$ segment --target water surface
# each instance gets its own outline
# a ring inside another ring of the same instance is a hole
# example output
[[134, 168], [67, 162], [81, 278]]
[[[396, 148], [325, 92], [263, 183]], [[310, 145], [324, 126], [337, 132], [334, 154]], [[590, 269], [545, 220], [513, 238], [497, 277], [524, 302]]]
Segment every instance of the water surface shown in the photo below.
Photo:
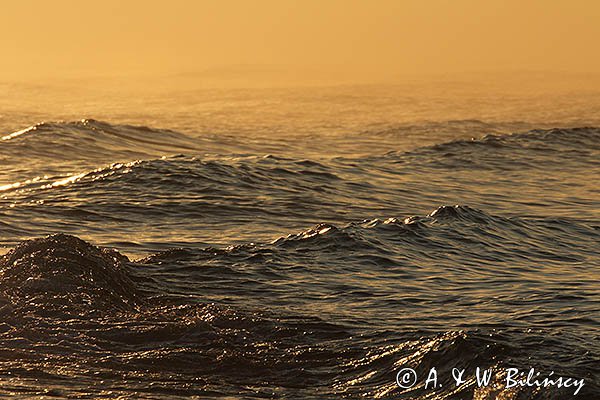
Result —
[[[3, 91], [22, 94], [15, 104], [2, 100], [0, 155], [0, 241], [6, 253], [0, 264], [0, 393], [91, 398], [125, 396], [136, 398], [419, 398], [452, 399], [515, 398], [560, 399], [572, 397], [572, 389], [479, 389], [473, 380], [456, 389], [451, 384], [451, 368], [527, 368], [586, 381], [580, 397], [593, 399], [600, 394], [600, 246], [600, 122], [593, 110], [600, 96], [582, 91], [555, 98], [537, 94], [506, 97], [486, 87], [465, 90], [450, 84], [443, 90], [413, 86], [179, 91], [125, 102], [123, 97], [63, 93], [66, 98], [88, 99], [68, 107], [53, 105], [38, 109], [35, 89], [3, 85]], [[423, 388], [424, 381], [404, 392], [396, 383], [396, 373], [405, 366], [424, 374], [436, 366], [445, 385], [437, 390]]]

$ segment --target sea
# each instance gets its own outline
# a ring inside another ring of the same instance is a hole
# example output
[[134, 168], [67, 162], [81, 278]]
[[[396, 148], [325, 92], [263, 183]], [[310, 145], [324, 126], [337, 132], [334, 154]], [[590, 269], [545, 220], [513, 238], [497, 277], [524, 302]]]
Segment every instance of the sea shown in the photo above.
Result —
[[[30, 398], [219, 399], [600, 399], [600, 91], [581, 84], [557, 88], [541, 77], [534, 81], [417, 80], [391, 84], [289, 85], [244, 88], [160, 83], [132, 85], [127, 79], [48, 83], [0, 82], [0, 306], [0, 397]], [[487, 383], [480, 380], [484, 370], [492, 377]]]

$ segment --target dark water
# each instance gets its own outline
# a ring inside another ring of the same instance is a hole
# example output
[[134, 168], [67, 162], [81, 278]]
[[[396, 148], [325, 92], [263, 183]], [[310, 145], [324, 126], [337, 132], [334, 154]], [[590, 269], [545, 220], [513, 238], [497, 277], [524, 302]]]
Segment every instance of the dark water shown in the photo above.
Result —
[[[471, 379], [477, 367], [501, 370], [511, 367], [586, 380], [577, 398], [596, 399], [600, 391], [600, 128], [536, 129], [525, 123], [488, 123], [473, 119], [407, 124], [354, 131], [345, 135], [249, 137], [189, 133], [91, 120], [73, 122], [46, 122], [6, 136], [0, 143], [0, 240], [8, 252], [0, 262], [0, 395], [112, 398], [269, 398], [560, 399], [573, 397], [574, 388], [503, 388], [501, 376], [493, 379], [497, 386], [479, 387], [473, 378], [457, 388], [452, 381], [452, 368], [465, 368]], [[396, 383], [396, 373], [406, 366], [417, 370], [418, 385], [404, 391]], [[425, 379], [432, 366], [437, 369], [442, 388], [424, 388]]]

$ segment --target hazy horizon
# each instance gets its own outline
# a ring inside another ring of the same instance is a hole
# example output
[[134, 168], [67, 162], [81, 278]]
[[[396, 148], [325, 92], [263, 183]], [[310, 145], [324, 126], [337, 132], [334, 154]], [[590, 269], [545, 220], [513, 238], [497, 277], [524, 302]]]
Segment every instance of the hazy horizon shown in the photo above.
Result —
[[590, 38], [600, 37], [600, 5], [583, 2], [478, 2], [465, 0], [452, 2], [381, 1], [374, 4], [360, 1], [298, 2], [257, 1], [253, 2], [129, 1], [79, 2], [64, 0], [48, 3], [29, 0], [4, 5], [0, 36], [4, 60], [0, 81], [11, 81], [105, 77], [155, 77], [200, 76], [207, 80], [258, 80], [266, 82], [308, 83], [391, 82], [422, 77], [509, 73], [531, 71], [571, 75], [596, 74], [600, 69], [600, 55], [589, 48]]

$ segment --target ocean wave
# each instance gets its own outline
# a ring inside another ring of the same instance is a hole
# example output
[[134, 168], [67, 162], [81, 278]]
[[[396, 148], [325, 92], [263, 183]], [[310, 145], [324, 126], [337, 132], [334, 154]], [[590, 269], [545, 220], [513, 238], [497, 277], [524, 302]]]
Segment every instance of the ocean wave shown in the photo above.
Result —
[[0, 165], [5, 173], [0, 178], [0, 187], [4, 188], [15, 183], [48, 177], [77, 175], [83, 170], [94, 170], [105, 164], [126, 163], [141, 159], [150, 159], [166, 155], [179, 154], [183, 152], [194, 153], [201, 149], [202, 144], [186, 135], [169, 130], [127, 125], [115, 125], [90, 119], [85, 119], [80, 121], [68, 122], [43, 122], [22, 130], [5, 135], [0, 142]]
[[61, 311], [75, 311], [79, 313], [87, 309], [93, 311], [118, 309], [123, 310], [130, 310], [135, 307], [139, 299], [139, 295], [127, 271], [127, 258], [117, 252], [98, 248], [73, 236], [58, 234], [47, 237], [24, 242], [0, 258], [0, 289], [5, 297], [14, 300], [15, 307], [23, 302], [32, 303], [39, 308], [47, 308], [59, 307]]
[[465, 139], [451, 141], [418, 148], [407, 152], [389, 152], [382, 158], [386, 162], [392, 161], [418, 168], [429, 167], [440, 169], [463, 169], [498, 170], [507, 171], [527, 169], [571, 170], [584, 167], [593, 168], [600, 167], [597, 161], [600, 150], [600, 129], [592, 127], [583, 128], [535, 130], [521, 133], [507, 134], [488, 134], [480, 138]]
[[[509, 367], [580, 379], [586, 383], [578, 397], [595, 400], [600, 392], [600, 334], [598, 272], [600, 265], [600, 198], [598, 194], [600, 131], [594, 119], [583, 118], [595, 108], [588, 98], [562, 98], [563, 105], [536, 114], [526, 103], [503, 98], [492, 104], [473, 91], [484, 111], [470, 109], [471, 103], [421, 98], [405, 91], [374, 93], [358, 104], [355, 89], [318, 93], [311, 87], [303, 93], [278, 92], [274, 103], [261, 94], [186, 93], [183, 105], [170, 107], [171, 95], [123, 106], [117, 103], [93, 111], [107, 120], [49, 121], [28, 127], [29, 122], [50, 116], [47, 110], [9, 106], [0, 121], [5, 126], [26, 128], [0, 134], [0, 378], [0, 396], [80, 398], [163, 398], [410, 399], [421, 400], [480, 399], [557, 400], [573, 396], [574, 388], [503, 388], [503, 371]], [[419, 376], [416, 386], [403, 390], [395, 379], [403, 368], [413, 368]], [[474, 375], [477, 368], [494, 370], [493, 386], [478, 389]], [[436, 368], [442, 387], [424, 388], [430, 368]], [[454, 368], [465, 369], [468, 380], [458, 388], [451, 378]], [[557, 102], [552, 96], [535, 96], [535, 104]], [[84, 109], [99, 106], [91, 97]], [[77, 110], [61, 110], [74, 119]], [[432, 110], [439, 120], [425, 120]], [[138, 107], [149, 104], [151, 116]]]
[[[83, 232], [103, 244], [121, 245], [130, 242], [125, 249], [139, 255], [140, 249], [173, 247], [190, 243], [223, 244], [256, 240], [261, 241], [319, 222], [339, 226], [363, 219], [398, 217], [414, 214], [425, 215], [441, 204], [464, 204], [499, 215], [593, 220], [600, 211], [600, 206], [593, 183], [598, 171], [597, 158], [589, 155], [574, 158], [566, 152], [551, 152], [543, 156], [530, 155], [526, 150], [476, 152], [469, 141], [455, 145], [466, 150], [449, 154], [428, 147], [411, 153], [363, 158], [314, 160], [273, 155], [173, 156], [104, 165], [77, 169], [64, 173], [40, 175], [0, 185], [0, 217], [15, 233], [3, 244], [14, 245], [17, 239], [45, 235], [56, 231], [74, 234]], [[477, 218], [473, 211], [448, 209], [440, 211], [438, 217], [455, 212], [466, 218]], [[127, 241], [113, 235], [112, 231], [122, 232]], [[147, 228], [138, 234], [140, 222]], [[175, 239], [171, 234], [173, 228], [179, 232]]]
[[80, 141], [82, 146], [103, 145], [110, 149], [117, 147], [126, 147], [135, 144], [141, 147], [146, 147], [162, 149], [166, 147], [179, 147], [189, 150], [190, 139], [185, 135], [171, 130], [151, 128], [146, 126], [116, 125], [92, 119], [83, 119], [78, 121], [42, 122], [12, 133], [7, 134], [0, 139], [4, 141], [17, 141], [22, 144], [41, 145], [45, 142], [57, 145], [63, 140], [65, 144]]
[[[422, 318], [432, 328], [452, 327], [461, 329], [489, 323], [544, 326], [555, 323], [567, 327], [577, 323], [568, 321], [572, 317], [592, 328], [596, 322], [592, 305], [582, 303], [558, 323], [553, 314], [528, 314], [526, 310], [543, 304], [547, 307], [560, 306], [566, 298], [579, 298], [594, 287], [596, 259], [600, 256], [595, 245], [600, 239], [600, 231], [593, 226], [580, 221], [551, 218], [521, 218], [497, 216], [466, 206], [443, 206], [424, 216], [357, 221], [341, 226], [323, 224], [267, 242], [219, 247], [190, 247], [160, 252], [138, 261], [157, 280], [193, 282], [193, 292], [207, 300], [231, 301], [231, 293], [245, 293], [243, 304], [260, 307], [265, 295], [271, 304], [286, 308], [293, 305], [296, 312], [313, 313], [316, 308], [333, 320], [350, 311], [358, 321], [418, 327]], [[160, 284], [154, 289], [178, 296], [191, 292], [188, 286], [166, 287]], [[512, 312], [499, 318], [496, 307], [497, 302], [510, 306]], [[482, 291], [495, 301], [479, 303], [475, 300]], [[414, 310], [408, 315], [397, 314], [397, 306], [405, 306]], [[431, 312], [446, 315], [443, 321], [431, 321]], [[446, 309], [449, 305], [460, 308], [461, 312], [451, 313]], [[373, 306], [379, 310], [377, 316], [369, 313]], [[573, 274], [577, 274], [577, 282], [572, 282]]]
[[[414, 388], [403, 390], [395, 382], [396, 372], [405, 367], [412, 367], [422, 378], [435, 366], [444, 385], [436, 391], [436, 398], [448, 399], [460, 396], [525, 397], [535, 399], [559, 399], [564, 393], [560, 391], [538, 391], [527, 388], [479, 388], [472, 379], [457, 389], [452, 387], [450, 377], [453, 368], [462, 368], [472, 375], [477, 367], [499, 371], [506, 367], [530, 368], [533, 359], [539, 368], [551, 369], [570, 377], [574, 371], [588, 380], [583, 395], [597, 391], [595, 365], [598, 347], [580, 346], [581, 338], [574, 337], [561, 341], [546, 333], [547, 327], [537, 329], [512, 327], [474, 329], [438, 330], [432, 326], [405, 326], [401, 331], [390, 330], [393, 320], [381, 326], [372, 315], [370, 327], [345, 323], [322, 312], [323, 318], [305, 315], [297, 297], [294, 309], [272, 307], [278, 303], [271, 292], [255, 291], [252, 283], [246, 279], [250, 266], [227, 260], [228, 267], [246, 272], [237, 274], [236, 279], [244, 288], [238, 303], [230, 303], [216, 295], [215, 289], [225, 290], [230, 298], [237, 291], [235, 282], [227, 282], [226, 271], [212, 269], [206, 257], [202, 263], [182, 264], [180, 256], [189, 261], [190, 251], [174, 251], [132, 263], [113, 250], [99, 248], [72, 236], [56, 235], [25, 242], [3, 257], [0, 276], [1, 304], [0, 345], [7, 350], [0, 352], [0, 362], [12, 371], [11, 378], [15, 384], [43, 378], [54, 395], [63, 396], [85, 393], [101, 396], [109, 389], [121, 395], [132, 394], [198, 396], [263, 396], [273, 392], [273, 386], [282, 396], [292, 390], [301, 398], [340, 396], [348, 398], [394, 398], [407, 395], [415, 399], [429, 399], [432, 391], [424, 387], [424, 378]], [[475, 214], [494, 220], [493, 216], [464, 208], [443, 208], [426, 218], [459, 220], [454, 213]], [[319, 225], [290, 240], [312, 241], [315, 236], [339, 235], [340, 229]], [[181, 280], [172, 279], [172, 273], [185, 267], [188, 282], [186, 295], [170, 292]], [[206, 255], [223, 256], [257, 248], [247, 244], [223, 251], [203, 250]], [[270, 307], [256, 307], [251, 298], [260, 294], [260, 299], [269, 298]], [[119, 377], [133, 382], [118, 389], [109, 386]], [[313, 299], [309, 306], [313, 309], [322, 307], [306, 289], [301, 297]], [[101, 375], [106, 382], [87, 387], [84, 382]], [[202, 286], [192, 267], [197, 271], [210, 269]], [[366, 229], [397, 225], [397, 220], [384, 224], [370, 223]], [[418, 322], [421, 315], [414, 302], [410, 319]], [[68, 387], [59, 384], [65, 375], [73, 382]], [[249, 263], [265, 264], [265, 259], [245, 259]], [[289, 249], [276, 241], [273, 246], [289, 253]], [[281, 279], [271, 275], [270, 282], [281, 285]], [[288, 283], [284, 289], [292, 295], [295, 289]], [[377, 287], [371, 286], [371, 296], [377, 296]], [[60, 369], [47, 370], [48, 365], [59, 365]], [[294, 275], [294, 268], [279, 272]], [[562, 359], [560, 365], [552, 365], [558, 356]], [[345, 280], [356, 286], [356, 279]], [[274, 254], [262, 253], [267, 259]], [[500, 386], [500, 373], [495, 379]], [[421, 279], [414, 276], [414, 285]]]
[[[437, 250], [460, 248], [461, 244], [470, 243], [483, 250], [488, 249], [490, 254], [494, 253], [499, 263], [511, 259], [526, 258], [529, 262], [533, 256], [541, 261], [563, 261], [582, 262], [580, 257], [570, 258], [566, 255], [576, 250], [582, 253], [592, 249], [591, 244], [600, 239], [600, 231], [594, 226], [578, 220], [554, 218], [525, 218], [497, 216], [475, 208], [464, 205], [441, 206], [424, 216], [412, 216], [401, 219], [391, 217], [385, 220], [373, 219], [349, 223], [341, 227], [328, 223], [321, 223], [302, 231], [277, 238], [269, 243], [231, 246], [222, 249], [210, 247], [201, 250], [201, 255], [234, 256], [239, 253], [261, 252], [269, 248], [271, 256], [278, 248], [285, 252], [292, 248], [301, 248], [304, 252], [319, 251], [347, 253], [362, 253], [370, 248], [384, 251], [395, 246], [399, 252], [409, 253], [415, 249], [424, 250], [429, 249], [429, 257], [434, 257]], [[179, 255], [185, 258], [190, 256], [190, 250], [182, 249], [176, 250], [170, 249], [166, 253], [171, 261]], [[512, 251], [517, 242], [521, 247], [520, 251]], [[163, 257], [157, 254], [148, 259], [154, 259]], [[548, 251], [552, 242], [553, 252]], [[450, 254], [445, 252], [444, 258]]]
[[464, 147], [487, 147], [491, 148], [514, 147], [524, 147], [532, 151], [541, 150], [539, 151], [549, 150], [554, 147], [571, 148], [581, 148], [600, 149], [600, 129], [593, 127], [579, 127], [567, 129], [565, 128], [543, 129], [537, 129], [525, 132], [509, 134], [488, 134], [478, 139], [452, 141], [428, 147], [433, 150], [444, 151], [458, 149]]

